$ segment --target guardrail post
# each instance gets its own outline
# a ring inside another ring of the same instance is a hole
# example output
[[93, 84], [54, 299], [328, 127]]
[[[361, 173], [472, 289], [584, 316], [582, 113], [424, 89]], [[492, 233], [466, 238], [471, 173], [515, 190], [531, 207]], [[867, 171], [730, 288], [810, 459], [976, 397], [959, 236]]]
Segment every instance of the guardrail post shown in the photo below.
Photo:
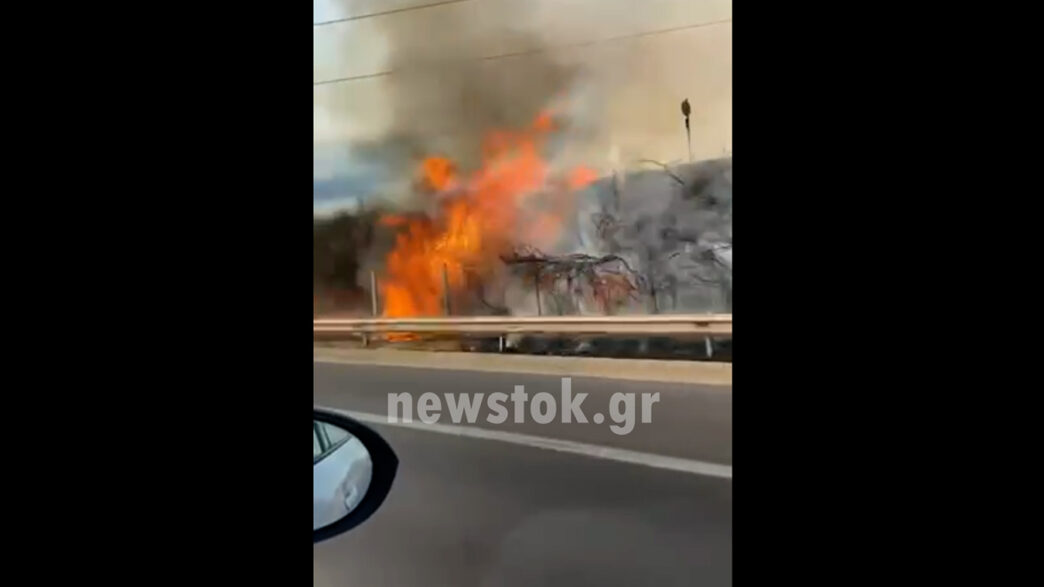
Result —
[[378, 299], [377, 284], [375, 272], [371, 270], [370, 275], [371, 297], [371, 315], [376, 318], [378, 315]]
[[[375, 271], [371, 270], [370, 275], [371, 310], [371, 314], [374, 318], [378, 317], [378, 298], [376, 276]], [[369, 333], [364, 332], [361, 336], [363, 348], [369, 347], [370, 337]]]
[[444, 308], [444, 313], [447, 317], [451, 315], [450, 292], [448, 277], [448, 268], [446, 264], [443, 264], [442, 273], [443, 280]]
[[542, 317], [542, 312], [540, 294], [540, 268], [541, 267], [537, 266], [534, 273], [535, 277], [535, 291], [536, 299], [537, 315]]

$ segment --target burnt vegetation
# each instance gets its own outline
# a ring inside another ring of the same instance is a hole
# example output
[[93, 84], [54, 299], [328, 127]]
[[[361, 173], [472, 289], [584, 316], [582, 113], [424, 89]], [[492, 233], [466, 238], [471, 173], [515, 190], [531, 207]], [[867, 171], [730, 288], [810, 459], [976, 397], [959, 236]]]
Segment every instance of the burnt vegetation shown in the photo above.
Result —
[[342, 213], [331, 217], [313, 219], [313, 287], [316, 313], [351, 311], [365, 307], [366, 291], [357, 284], [357, 275], [363, 261], [363, 254], [372, 246], [376, 229], [377, 213], [365, 212], [361, 214]]
[[[593, 186], [597, 204], [582, 213], [576, 233], [578, 253], [554, 254], [523, 244], [499, 256], [507, 275], [536, 293], [536, 308], [523, 308], [522, 313], [548, 315], [686, 312], [732, 312], [731, 159], [673, 166], [653, 161], [644, 162], [656, 168], [602, 179]], [[381, 224], [378, 210], [314, 219], [314, 285], [319, 311], [369, 314], [369, 307], [368, 274], [378, 242], [395, 230]], [[528, 337], [512, 341], [507, 350], [531, 353], [576, 354], [673, 358], [731, 360], [731, 341], [716, 341], [709, 350], [704, 340], [635, 339]], [[451, 305], [455, 314], [508, 315], [514, 313], [497, 293], [499, 276], [490, 276], [468, 271], [464, 290], [454, 293]], [[499, 350], [499, 339], [465, 341], [465, 346], [477, 350]]]
[[524, 245], [502, 259], [508, 266], [520, 266], [523, 278], [548, 299], [550, 313], [569, 314], [582, 313], [581, 299], [585, 296], [595, 299], [598, 312], [608, 314], [624, 311], [638, 313], [732, 311], [731, 160], [721, 160], [673, 168], [657, 161], [645, 161], [661, 168], [602, 180], [595, 188], [598, 204], [577, 234], [583, 253], [552, 255]]

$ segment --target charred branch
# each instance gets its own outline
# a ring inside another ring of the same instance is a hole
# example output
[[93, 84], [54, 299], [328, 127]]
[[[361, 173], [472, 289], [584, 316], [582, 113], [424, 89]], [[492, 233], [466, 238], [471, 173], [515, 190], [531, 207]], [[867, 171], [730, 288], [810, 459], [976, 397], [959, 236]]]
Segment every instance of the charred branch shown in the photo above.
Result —
[[[548, 292], [555, 296], [562, 296], [557, 292], [558, 286], [563, 280], [567, 285], [566, 297], [575, 295], [574, 284], [578, 282], [586, 283], [594, 297], [606, 312], [611, 312], [614, 305], [625, 299], [638, 300], [637, 291], [644, 288], [646, 280], [630, 266], [626, 259], [614, 254], [595, 256], [581, 253], [557, 256], [549, 256], [532, 247], [522, 247], [512, 255], [500, 257], [507, 266], [522, 267], [533, 274], [537, 290]], [[556, 303], [561, 311], [566, 304]]]
[[636, 274], [635, 270], [631, 267], [625, 259], [617, 255], [613, 254], [598, 257], [581, 253], [558, 256], [547, 256], [532, 248], [510, 256], [501, 256], [502, 261], [508, 265], [520, 265], [527, 264], [540, 265], [543, 270], [549, 270], [553, 272], [582, 272], [587, 269], [598, 268], [616, 262], [620, 263], [628, 273]]
[[638, 161], [641, 163], [648, 163], [656, 165], [660, 167], [672, 178], [682, 186], [686, 186], [685, 182], [673, 172], [670, 169], [667, 165], [661, 162], [649, 159], [642, 159]]

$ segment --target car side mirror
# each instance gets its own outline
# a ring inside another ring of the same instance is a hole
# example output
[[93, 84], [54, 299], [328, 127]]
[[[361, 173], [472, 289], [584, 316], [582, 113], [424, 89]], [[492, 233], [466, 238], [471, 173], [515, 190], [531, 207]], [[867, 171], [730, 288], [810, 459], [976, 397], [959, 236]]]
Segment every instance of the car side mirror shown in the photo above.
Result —
[[389, 492], [397, 470], [398, 460], [388, 443], [377, 433], [347, 416], [328, 410], [313, 409], [313, 544], [348, 531], [368, 519], [381, 505]]

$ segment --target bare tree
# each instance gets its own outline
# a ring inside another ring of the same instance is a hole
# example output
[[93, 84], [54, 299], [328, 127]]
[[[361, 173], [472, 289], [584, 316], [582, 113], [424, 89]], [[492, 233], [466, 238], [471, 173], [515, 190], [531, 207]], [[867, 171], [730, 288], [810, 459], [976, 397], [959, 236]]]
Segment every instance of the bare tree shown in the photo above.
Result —
[[606, 313], [612, 313], [617, 305], [628, 299], [637, 299], [641, 276], [620, 256], [612, 254], [597, 257], [585, 254], [573, 254], [557, 256], [549, 256], [534, 248], [526, 246], [516, 249], [513, 254], [501, 257], [505, 264], [522, 268], [523, 273], [536, 285], [538, 292], [546, 294], [545, 299], [551, 300], [559, 314], [579, 312], [578, 301], [585, 286]]

